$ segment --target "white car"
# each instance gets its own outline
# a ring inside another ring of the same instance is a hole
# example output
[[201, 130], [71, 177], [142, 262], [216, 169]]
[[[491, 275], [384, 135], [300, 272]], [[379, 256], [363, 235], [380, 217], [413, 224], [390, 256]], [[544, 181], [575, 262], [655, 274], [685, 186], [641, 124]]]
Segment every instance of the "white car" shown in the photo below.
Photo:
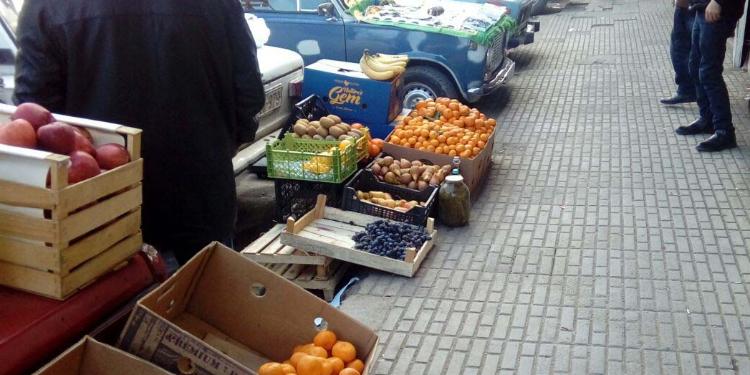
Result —
[[[294, 51], [264, 45], [268, 37], [268, 30], [263, 22], [259, 22], [252, 16], [246, 17], [258, 46], [257, 55], [267, 103], [259, 114], [259, 127], [256, 134], [256, 142], [245, 146], [233, 159], [235, 175], [262, 157], [265, 151], [265, 144], [276, 136], [281, 128], [287, 121], [294, 103], [301, 94], [303, 75], [303, 58]], [[17, 50], [15, 32], [19, 12], [22, 6], [23, 0], [0, 0], [0, 102], [11, 105], [14, 86], [15, 58]]]

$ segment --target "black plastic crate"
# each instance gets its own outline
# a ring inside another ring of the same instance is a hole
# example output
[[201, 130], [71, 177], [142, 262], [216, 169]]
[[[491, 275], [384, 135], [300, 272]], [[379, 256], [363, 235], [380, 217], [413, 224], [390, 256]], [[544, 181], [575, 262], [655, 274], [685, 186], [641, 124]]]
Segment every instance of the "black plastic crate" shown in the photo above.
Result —
[[341, 208], [341, 199], [345, 184], [352, 181], [352, 176], [345, 181], [337, 184], [298, 180], [274, 179], [276, 207], [276, 218], [278, 222], [285, 223], [289, 216], [293, 216], [298, 219], [314, 208], [319, 194], [323, 194], [327, 196], [326, 206]]
[[[343, 192], [342, 205], [344, 210], [352, 211], [402, 222], [424, 226], [436, 205], [438, 188], [430, 186], [423, 191], [419, 191], [393, 185], [378, 181], [376, 177], [368, 170], [361, 170], [354, 177], [345, 187]], [[390, 194], [396, 199], [403, 199], [409, 201], [414, 200], [420, 202], [426, 202], [426, 207], [415, 207], [407, 212], [402, 212], [382, 206], [360, 201], [356, 196], [357, 189], [364, 192], [375, 191], [382, 191]]]

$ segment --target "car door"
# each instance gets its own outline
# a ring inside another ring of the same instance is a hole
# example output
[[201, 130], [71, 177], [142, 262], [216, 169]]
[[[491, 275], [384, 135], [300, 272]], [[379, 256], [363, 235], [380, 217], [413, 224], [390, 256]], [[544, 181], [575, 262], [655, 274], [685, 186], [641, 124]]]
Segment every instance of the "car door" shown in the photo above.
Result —
[[328, 0], [250, 0], [243, 2], [244, 9], [264, 19], [271, 32], [268, 45], [289, 49], [298, 52], [303, 58], [306, 66], [320, 59], [346, 60], [345, 32], [343, 18], [334, 5]]

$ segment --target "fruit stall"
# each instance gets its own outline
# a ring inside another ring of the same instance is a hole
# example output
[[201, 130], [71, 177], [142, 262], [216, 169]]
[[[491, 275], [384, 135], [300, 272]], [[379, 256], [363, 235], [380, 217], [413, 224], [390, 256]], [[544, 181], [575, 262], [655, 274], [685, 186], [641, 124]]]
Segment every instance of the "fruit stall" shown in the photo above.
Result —
[[[292, 116], [278, 138], [267, 143], [262, 174], [275, 182], [278, 223], [238, 252], [213, 242], [159, 285], [134, 300], [118, 332], [118, 342], [102, 343], [94, 337], [83, 338], [38, 373], [53, 373], [73, 360], [83, 367], [101, 368], [109, 362], [142, 368], [142, 373], [187, 373], [282, 375], [365, 375], [372, 372], [379, 337], [371, 330], [329, 304], [346, 274], [355, 265], [389, 273], [397, 277], [414, 277], [437, 244], [441, 226], [461, 226], [470, 224], [471, 198], [478, 195], [490, 167], [497, 121], [451, 97], [419, 101], [413, 109], [402, 109], [403, 74], [408, 58], [365, 51], [359, 64], [322, 60], [306, 68], [303, 100], [296, 104]], [[0, 284], [14, 293], [30, 293], [63, 305], [83, 298], [143, 255], [144, 246], [140, 230], [143, 170], [140, 129], [54, 114], [35, 104], [25, 104], [18, 107], [0, 105], [0, 117], [8, 117], [0, 129]], [[49, 359], [48, 353], [34, 360]], [[322, 299], [303, 289], [321, 294]]]

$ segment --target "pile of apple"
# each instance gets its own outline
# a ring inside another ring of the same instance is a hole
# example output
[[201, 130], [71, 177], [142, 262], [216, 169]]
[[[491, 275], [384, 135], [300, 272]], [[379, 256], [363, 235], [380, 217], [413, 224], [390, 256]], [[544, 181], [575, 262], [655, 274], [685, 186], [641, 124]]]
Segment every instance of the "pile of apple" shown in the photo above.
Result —
[[20, 104], [11, 117], [11, 122], [4, 124], [0, 124], [0, 144], [41, 150], [70, 156], [70, 165], [68, 171], [68, 183], [72, 184], [95, 176], [103, 172], [130, 162], [130, 156], [127, 150], [119, 144], [109, 143], [94, 147], [92, 135], [84, 128], [70, 125], [62, 122], [56, 121], [50, 111], [37, 104], [31, 103]]

